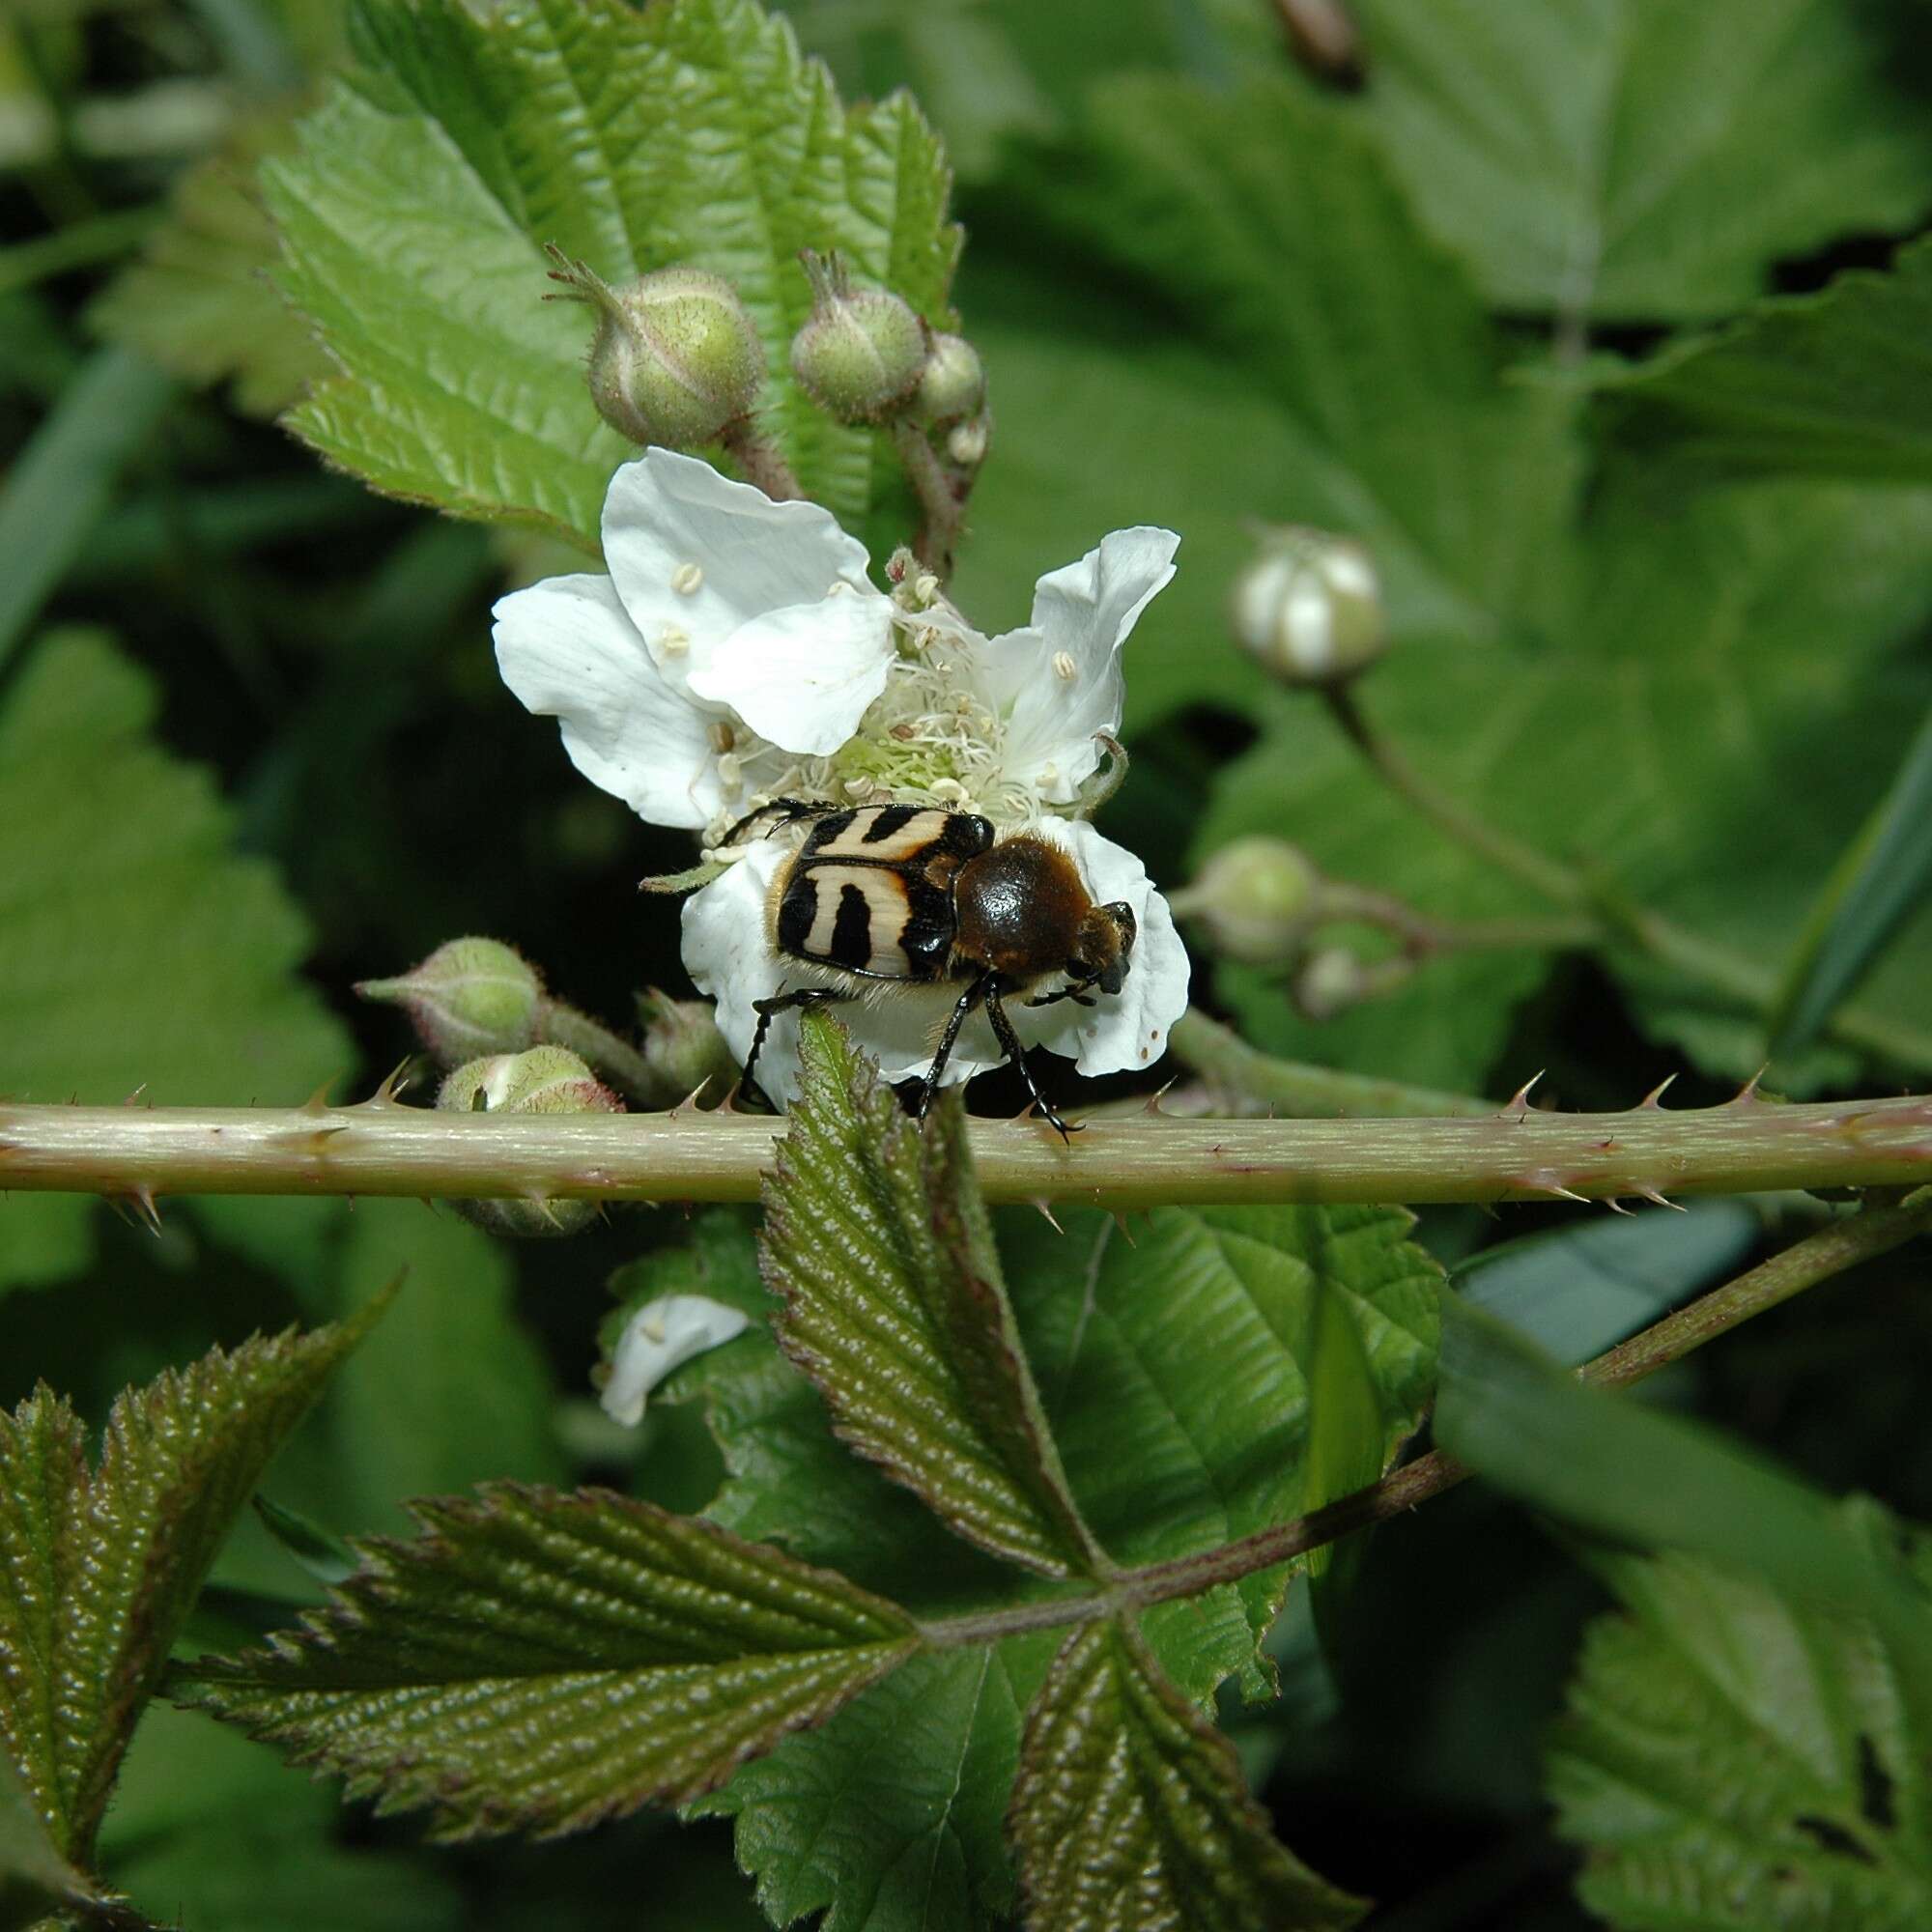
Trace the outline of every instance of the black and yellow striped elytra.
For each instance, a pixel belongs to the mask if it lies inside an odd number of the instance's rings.
[[[781,953],[873,980],[926,983],[947,978],[957,926],[952,890],[962,866],[994,844],[994,828],[982,817],[905,805],[838,810],[815,822],[774,894],[773,937]]]
[[[764,820],[769,830],[809,821],[810,831],[775,878],[768,903],[769,940],[779,954],[819,970],[830,982],[798,987],[755,1003],[758,1019],[744,1076],[750,1086],[772,1016],[788,1009],[873,996],[892,987],[964,983],[938,1038],[932,1065],[906,1104],[923,1118],[966,1019],[983,1005],[1004,1052],[1019,1069],[1042,1116],[1065,1135],[1069,1129],[1036,1088],[1003,1001],[1056,978],[1061,985],[1028,999],[1035,1006],[1068,999],[1091,1006],[1094,989],[1116,994],[1123,983],[1135,937],[1135,915],[1123,901],[1096,907],[1068,853],[1046,838],[1022,831],[1000,838],[989,821],[978,815],[906,804],[846,808],[781,799],[740,821],[724,838],[733,843]]]

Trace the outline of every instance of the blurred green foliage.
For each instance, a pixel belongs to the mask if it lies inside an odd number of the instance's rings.
[[[1548,909],[1379,785],[1309,696],[1275,691],[1225,639],[1223,602],[1257,520],[1347,529],[1375,550],[1396,645],[1362,702],[1425,775],[1497,826],[1744,957],[1772,995],[1920,732],[1932,696],[1932,462],[1924,416],[1925,244],[1906,244],[1932,210],[1932,60],[1917,0],[1357,0],[1367,80],[1343,93],[1297,66],[1270,0],[802,0],[783,11],[853,102],[908,84],[950,153],[968,244],[949,297],[989,365],[996,429],[955,590],[985,629],[1021,622],[1036,577],[1133,523],[1181,531],[1180,573],[1136,632],[1126,663],[1133,773],[1106,823],[1166,883],[1240,833],[1287,833],[1326,867],[1463,922]],[[570,414],[579,319],[535,306],[510,335],[467,327],[475,284],[506,302],[534,231],[515,166],[465,222],[399,160],[417,204],[378,291],[301,195],[331,168],[382,185],[382,155],[342,131],[408,89],[344,91],[349,43],[335,0],[15,0],[0,36],[0,1092],[32,1099],[298,1102],[320,1084],[365,1094],[409,1043],[346,991],[470,930],[517,943],[562,995],[624,1027],[641,985],[684,991],[674,916],[633,885],[691,854],[584,784],[497,683],[487,641],[494,595],[582,559],[542,537],[441,520],[329,469],[267,419],[323,373],[304,434],[407,494],[436,436],[397,459],[369,367],[333,363],[271,283],[275,210],[305,245],[279,279],[316,317],[382,296],[417,315],[423,357],[500,404],[540,338],[543,379],[509,411],[545,447],[490,500],[582,521],[616,446]],[[0,1196],[0,1403],[47,1377],[98,1427],[117,1390],[252,1332],[341,1315],[407,1265],[409,1288],[273,1469],[268,1492],[331,1534],[404,1529],[403,1498],[498,1478],[609,1482],[880,1581],[915,1570],[934,1600],[973,1601],[990,1567],[835,1443],[816,1397],[759,1329],[682,1371],[639,1435],[617,1437],[587,1402],[607,1277],[633,1293],[706,1281],[759,1304],[747,1221],[637,1209],[565,1247],[512,1251],[416,1203],[233,1202],[165,1209],[158,1237],[78,1199]],[[724,1830],[638,1817],[568,1845],[436,1852],[194,1716],[151,1712],[101,1839],[107,1875],[184,1925],[751,1926],[838,1902],[838,1923],[895,1932],[915,1896],[974,1926],[1011,1904],[999,1812],[1051,1637],[924,1660],[733,1782],[741,1878]],[[1380,1899],[1387,1932],[1583,1927],[1538,1760],[1599,1586],[1488,1492],[1466,1492],[1350,1547],[1319,1632],[1295,1597],[1268,1641],[1286,1694],[1228,1715],[1284,1837],[1325,1878]],[[1294,1513],[1313,1466],[1295,1350],[1256,1311],[1314,1306],[1308,1234],[1286,1208],[1264,1226],[1177,1210],[1148,1229],[1003,1216],[1002,1250],[1048,1412],[1096,1531],[1144,1561]],[[1623,1105],[1669,1072],[1686,1097],[1719,1097],[1765,1058],[1763,1013],[1626,945],[1450,952],[1385,998],[1317,1024],[1269,971],[1197,959],[1197,997],[1269,1050],[1470,1092],[1506,1092],[1540,1065],[1562,1100]],[[1773,1317],[1661,1382],[1654,1398],[1791,1458],[1814,1482],[1932,1516],[1919,1406],[1932,1321],[1909,1253]],[[1630,1559],[1604,1572],[1636,1620],[1594,1622],[1555,1773],[1566,1833],[1597,1843],[1631,1824],[1604,1797],[1593,1704],[1804,1609],[1712,1583],[1683,1617],[1657,1606],[1697,1577]],[[1750,1254],[1757,1225],[1730,1208],[1631,1247],[1548,1234],[1468,1275],[1569,1337],[1613,1334]],[[1776,1085],[1841,1092],[1932,1075],[1932,912],[1913,874],[1860,882],[1886,916],[1834,942],[1833,973],[1880,1031],[1825,1037],[1776,1063]],[[1151,1625],[1189,1693],[1208,1693],[1273,1606],[1258,1578],[1250,1601],[1170,1607]],[[1427,1354],[1373,1298],[1355,1312],[1393,1435],[1428,1397]],[[218,1558],[217,1583],[287,1610],[321,1587],[251,1519]],[[838,475],[879,550],[905,532],[856,434]],[[1445,1259],[1547,1220],[1525,1209],[1495,1227],[1439,1213],[1417,1231]],[[1585,1898],[1625,1924],[1644,1871],[1600,1854]],[[453,63],[422,57],[411,111],[429,127]],[[613,233],[593,176],[556,232]],[[906,1737],[923,1724],[958,1753],[950,1785]],[[1681,1805],[1692,1872],[1723,1816]],[[907,293],[947,301],[944,251],[927,250]],[[932,156],[894,185],[936,221]],[[1836,1772],[1778,1813],[1856,1803]]]

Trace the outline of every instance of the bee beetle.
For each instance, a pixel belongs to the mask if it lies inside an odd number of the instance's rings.
[[[772,1018],[786,1009],[851,1002],[898,986],[961,985],[940,1036],[931,1065],[907,1105],[914,1117],[923,1119],[966,1018],[983,1006],[1003,1051],[1019,1071],[1041,1116],[1065,1138],[1071,1130],[1037,1089],[1004,1000],[1024,995],[1028,1006],[1094,1002],[1094,993],[1118,994],[1126,979],[1136,936],[1135,913],[1124,900],[1095,905],[1068,853],[1042,838],[1023,831],[1001,838],[983,816],[906,804],[844,808],[785,799],[751,813],[726,832],[724,843],[736,843],[763,820],[781,826],[811,820],[806,838],[774,878],[767,905],[767,937],[779,955],[820,969],[829,983],[798,987],[753,1003],[758,1019],[744,1072],[750,1086]]]

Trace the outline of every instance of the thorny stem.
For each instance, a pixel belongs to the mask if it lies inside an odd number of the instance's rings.
[[[1766,1102],[1750,1089],[1723,1107],[1683,1112],[1649,1103],[1619,1113],[1555,1114],[1516,1101],[1486,1117],[1325,1120],[1095,1119],[1066,1146],[1040,1122],[970,1121],[969,1143],[986,1196],[994,1201],[1084,1204],[1121,1211],[1203,1203],[1445,1203],[1561,1198],[1601,1199],[1841,1186],[1911,1186],[1932,1181],[1932,1096],[1796,1105]],[[609,1116],[453,1115],[405,1107],[384,1095],[359,1106],[276,1110],[0,1105],[0,1190],[96,1192],[151,1206],[161,1195],[218,1193],[668,1201],[754,1201],[782,1122],[726,1110]]]
[[[1611,881],[1586,868],[1568,866],[1496,829],[1421,775],[1367,719],[1351,689],[1328,688],[1323,695],[1334,722],[1389,787],[1444,834],[1555,902],[1585,916],[1583,938],[1601,944],[1620,939],[1761,1014],[1770,1008],[1779,990],[1776,972],[1680,926],[1623,895]],[[1826,1024],[1825,1033],[1900,1065],[1932,1065],[1932,1036],[1879,1014],[1848,1006]]]
[[[1193,1555],[1123,1573],[1098,1594],[1052,1600],[923,1625],[925,1640],[940,1647],[988,1643],[1028,1631],[1079,1623],[1190,1596],[1290,1560],[1405,1512],[1461,1483],[1473,1472],[1440,1451],[1425,1455],[1369,1486],[1298,1519]],[[1578,1379],[1605,1388],[1628,1387],[1807,1288],[1932,1230],[1932,1202],[1919,1207],[1872,1208],[1819,1231],[1579,1368]]]
[[[893,424],[895,445],[921,507],[921,524],[911,546],[917,557],[945,583],[952,576],[955,547],[964,517],[965,497],[971,481],[958,482],[937,453],[924,430],[915,423],[901,419]]]

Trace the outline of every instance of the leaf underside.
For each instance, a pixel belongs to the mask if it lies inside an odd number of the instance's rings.
[[[1078,1631],[1062,1647],[1029,1715],[1010,1817],[1028,1925],[1046,1932],[1308,1932],[1354,1925],[1367,1906],[1309,1873],[1275,1838],[1265,1814],[1247,1794],[1234,1748],[1207,1718],[1167,1681],[1135,1632],[1125,1623],[1100,1620]]]
[[[174,1679],[176,1700],[206,1709],[285,1747],[294,1759],[342,1774],[350,1796],[378,1795],[383,1811],[434,1805],[436,1836],[451,1840],[517,1830],[554,1836],[624,1813],[649,1801],[683,1803],[706,1791],[791,1729],[818,1722],[903,1661],[919,1642],[904,1612],[836,1576],[719,1529],[610,1492],[495,1484],[472,1500],[445,1498],[413,1506],[426,1533],[412,1543],[372,1538],[357,1544],[364,1566],[302,1630],[233,1661],[208,1659]]]
[[[23,1662],[0,1674],[0,1737],[63,1855],[85,1864],[135,1719],[158,1682],[167,1656],[228,1529],[276,1450],[388,1301],[379,1295],[347,1323],[248,1342],[123,1394],[109,1415],[99,1467],[87,1467],[85,1425],[71,1406],[43,1386],[0,1423],[0,1648]]]

